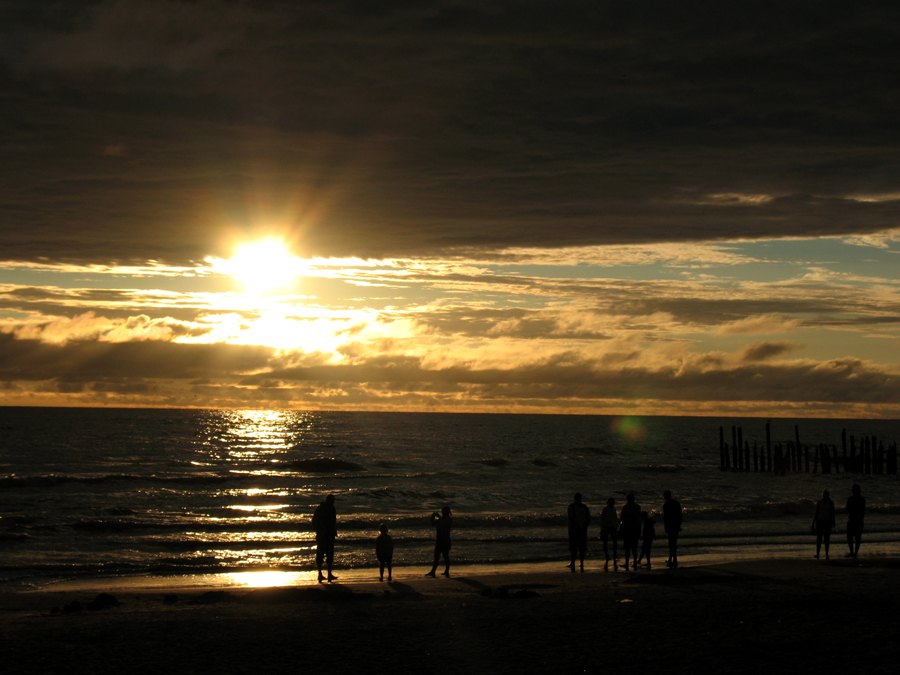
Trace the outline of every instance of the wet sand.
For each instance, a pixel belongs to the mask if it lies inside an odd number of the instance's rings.
[[[824,561],[792,559],[758,560],[668,570],[570,573],[566,568],[488,571],[460,568],[452,578],[427,579],[410,570],[399,570],[394,583],[342,578],[330,585],[305,584],[270,588],[185,586],[108,589],[119,605],[90,610],[98,588],[0,594],[0,653],[4,673],[309,673],[610,673],[693,673],[714,672],[766,674],[767,670],[886,673],[896,671],[895,639],[900,602],[900,561],[887,558]],[[65,611],[78,602],[82,611]]]

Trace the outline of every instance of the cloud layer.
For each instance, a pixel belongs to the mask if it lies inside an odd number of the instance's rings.
[[[306,256],[433,256],[455,251],[844,234],[868,235],[898,225],[900,194],[893,47],[900,36],[900,12],[894,3],[863,2],[844,7],[803,2],[748,2],[736,7],[709,2],[574,2],[561,9],[537,3],[313,3],[121,0],[57,4],[48,12],[26,1],[6,3],[0,29],[0,144],[0,233],[5,260],[142,263],[151,260],[182,264],[225,253],[230,238],[278,229]]]

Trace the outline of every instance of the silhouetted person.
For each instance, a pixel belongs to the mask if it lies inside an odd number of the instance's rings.
[[[817,503],[812,526],[816,533],[816,558],[820,558],[820,551],[824,541],[825,557],[827,560],[829,556],[830,536],[831,532],[835,525],[835,509],[833,501],[830,498],[829,492],[825,489],[821,498]]]
[[[319,582],[325,581],[322,571],[323,559],[327,567],[327,581],[334,581],[337,577],[332,574],[335,540],[337,535],[336,524],[336,510],[334,504],[335,499],[333,494],[329,494],[323,502],[315,509],[312,521],[313,527],[316,533],[316,562]]]
[[[614,569],[617,569],[617,548],[619,519],[615,509],[615,499],[610,497],[607,501],[607,506],[602,510],[600,518],[600,526],[601,524],[600,536],[603,543],[603,548],[606,561],[605,569],[608,569],[609,558],[608,547],[608,542],[611,538],[613,546],[613,557]]]
[[[669,551],[669,556],[666,562],[667,567],[678,568],[677,553],[677,542],[683,519],[683,511],[679,502],[672,497],[671,491],[667,490],[664,493],[663,518],[664,530],[667,536]]]
[[[852,494],[848,499],[845,509],[848,515],[847,530],[847,540],[850,551],[848,557],[856,558],[861,542],[861,537],[863,530],[863,522],[865,514],[866,502],[865,498],[861,494],[861,490],[858,484],[852,485]]]
[[[641,511],[640,516],[642,524],[642,545],[640,554],[635,564],[635,570],[640,564],[642,559],[646,558],[646,564],[648,569],[652,568],[650,559],[652,543],[655,538],[655,522],[646,511]]]
[[[380,534],[376,540],[376,557],[379,563],[380,571],[380,581],[384,581],[384,572],[386,567],[388,572],[388,581],[392,581],[392,568],[393,542],[392,538],[388,533],[388,529],[386,524],[380,525]]]
[[[635,501],[634,494],[630,493],[626,495],[626,503],[623,507],[620,513],[620,536],[623,542],[623,546],[625,550],[625,569],[628,570],[629,564],[629,555],[636,565],[637,563],[637,546],[641,532],[640,507]]]
[[[436,539],[433,566],[431,570],[426,576],[435,577],[438,564],[441,556],[445,558],[445,569],[443,576],[450,577],[450,557],[452,520],[450,506],[443,506],[441,516],[437,512],[431,513],[431,522],[436,528]]]
[[[573,502],[567,507],[568,532],[571,561],[569,568],[574,572],[575,568],[576,552],[580,559],[580,570],[584,572],[584,562],[587,546],[588,528],[591,518],[589,508],[582,501],[582,493],[575,493]]]

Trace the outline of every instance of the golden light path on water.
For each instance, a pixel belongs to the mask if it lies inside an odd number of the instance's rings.
[[[317,572],[313,570],[302,572],[267,571],[239,572],[228,573],[224,576],[236,585],[254,588],[288,586],[313,583],[317,580]]]

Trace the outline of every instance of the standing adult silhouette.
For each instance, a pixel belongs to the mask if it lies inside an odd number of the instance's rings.
[[[620,536],[623,542],[623,546],[625,550],[625,570],[627,571],[629,567],[629,555],[634,562],[635,571],[638,557],[637,552],[637,547],[641,532],[640,507],[635,501],[635,497],[633,493],[626,494],[626,503],[622,508],[620,514],[621,525],[620,526]]]
[[[847,530],[847,542],[850,550],[848,557],[856,558],[860,547],[866,506],[866,500],[861,494],[861,489],[858,484],[854,484],[851,489],[852,493],[848,499],[845,509],[848,515]]]
[[[326,578],[323,574],[322,569],[324,560],[327,568],[327,580],[332,581],[338,578],[332,573],[335,541],[337,535],[336,520],[335,498],[333,494],[329,494],[319,505],[314,512],[312,522],[316,535],[316,562],[318,573],[318,582],[323,582]]]
[[[380,529],[380,533],[376,540],[376,557],[379,563],[379,580],[383,582],[385,566],[388,572],[388,582],[392,581],[393,540],[391,536],[388,532],[388,528],[386,524],[381,524]]]
[[[613,546],[613,560],[614,570],[618,568],[617,561],[617,550],[619,519],[615,509],[615,502],[614,498],[610,497],[600,515],[601,529],[600,535],[603,544],[603,548],[606,562],[605,569],[608,569],[609,561],[608,542],[611,538]]]
[[[812,526],[816,533],[816,553],[815,558],[819,558],[822,545],[824,542],[825,558],[829,558],[830,535],[835,526],[835,507],[828,490],[824,490],[821,498],[817,503]]]
[[[450,557],[452,520],[450,506],[444,506],[440,515],[436,512],[431,514],[431,524],[436,527],[436,537],[433,567],[426,575],[433,578],[436,576],[436,572],[441,556],[445,558],[445,570],[442,574],[446,577],[450,577]]]
[[[682,528],[683,515],[683,511],[679,502],[672,497],[671,491],[667,490],[664,493],[663,515],[664,529],[668,539],[669,557],[665,564],[672,568],[678,568],[677,549],[677,543],[679,534]]]
[[[582,493],[575,493],[573,502],[567,507],[568,532],[571,561],[568,566],[574,573],[575,569],[576,552],[580,560],[580,570],[584,572],[584,559],[586,554],[588,533],[588,527],[591,519],[590,510],[582,501]]]

